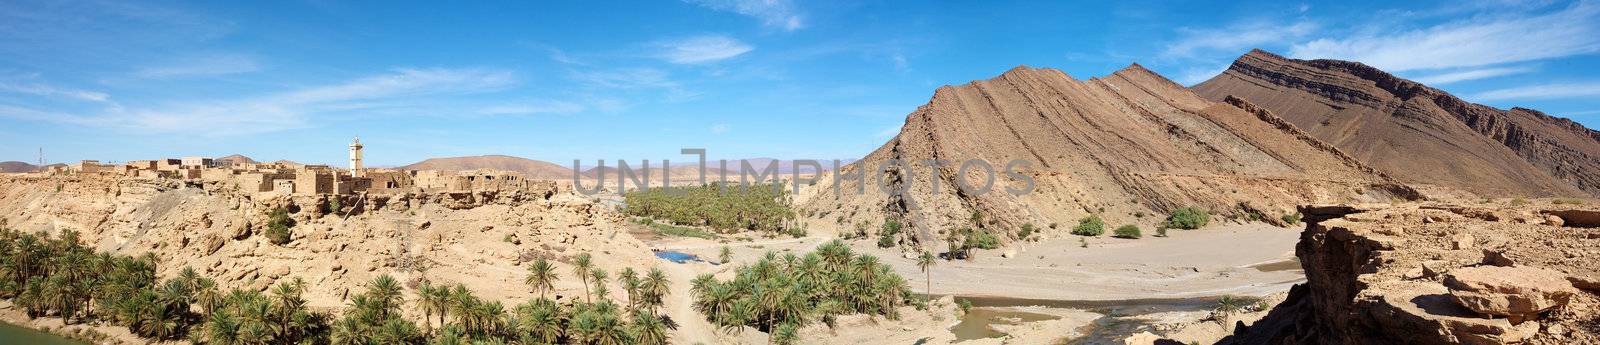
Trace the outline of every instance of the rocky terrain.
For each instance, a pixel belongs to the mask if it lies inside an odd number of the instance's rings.
[[[928,103],[908,115],[900,134],[862,160],[823,177],[812,188],[795,197],[802,215],[813,218],[812,224],[882,223],[885,218],[899,218],[925,240],[941,230],[970,226],[974,212],[1001,228],[1012,229],[1027,223],[1043,228],[1048,224],[1072,224],[1085,215],[1098,214],[1112,224],[1136,223],[1148,227],[1178,207],[1199,206],[1226,217],[1252,218],[1273,223],[1303,202],[1383,201],[1419,197],[1415,191],[1371,170],[1360,162],[1305,134],[1274,114],[1238,99],[1212,102],[1140,66],[1133,65],[1108,76],[1079,81],[1058,70],[1018,67],[992,79],[939,88]],[[997,176],[991,192],[982,195],[956,188],[958,181],[979,189],[987,175],[976,167],[962,175],[961,164],[971,158],[991,163]],[[1007,161],[1031,161],[1031,166],[1017,170],[1033,179],[1033,192],[1014,196],[1004,190],[1024,188],[1026,183],[1005,174]],[[913,163],[909,171],[903,167],[879,170],[887,161]],[[886,186],[908,190],[895,196],[877,187],[881,178]],[[925,162],[945,161],[938,169]],[[865,178],[840,178],[865,172]]]
[[[397,168],[403,170],[447,170],[460,171],[482,169],[491,169],[520,172],[530,179],[563,180],[570,180],[574,177],[572,170],[557,164],[548,162],[504,155],[487,155],[479,156],[431,158],[415,163]]]
[[[1488,196],[1600,196],[1600,133],[1571,121],[1524,108],[1503,110],[1464,101],[1448,93],[1385,72],[1357,62],[1330,60],[1295,60],[1256,50],[1240,57],[1223,73],[1192,88],[1199,94],[1214,101],[1237,96],[1279,115],[1308,133],[1405,182],[1457,188]]]
[[[541,257],[561,263],[580,252],[594,253],[596,266],[619,270],[621,266],[648,267],[657,262],[645,246],[630,236],[617,236],[618,215],[599,211],[591,201],[566,191],[411,194],[361,200],[349,195],[336,203],[324,197],[255,197],[234,193],[225,188],[167,180],[85,177],[10,176],[0,176],[0,213],[15,230],[58,232],[67,228],[82,232],[82,240],[100,250],[129,255],[155,253],[162,262],[160,276],[167,277],[186,266],[216,280],[220,286],[262,289],[281,280],[300,278],[313,287],[305,294],[311,307],[334,311],[345,304],[348,293],[381,274],[389,274],[413,284],[425,279],[438,283],[463,283],[486,298],[523,300],[533,295],[523,282],[526,270],[521,263]],[[271,209],[286,208],[295,222],[290,243],[275,246],[263,233]],[[558,295],[582,290],[578,280],[557,281]]]
[[[1307,273],[1307,282],[1292,289],[1286,301],[1274,308],[1265,318],[1223,340],[1226,344],[1367,344],[1390,343],[1425,344],[1593,344],[1600,340],[1600,270],[1600,208],[1565,203],[1540,202],[1529,204],[1486,204],[1466,205],[1437,203],[1357,206],[1309,206],[1301,208],[1309,224],[1295,250]]]

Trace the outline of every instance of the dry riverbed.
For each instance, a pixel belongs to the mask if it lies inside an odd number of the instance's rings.
[[[859,343],[863,340],[977,344],[990,343],[1108,343],[1145,330],[1203,341],[1226,333],[1226,325],[1205,326],[1218,295],[1258,297],[1280,294],[1305,279],[1292,255],[1300,231],[1259,224],[1228,224],[1197,230],[1170,232],[1170,237],[1146,237],[1142,239],[1094,238],[1081,242],[1077,236],[1053,238],[1002,249],[977,251],[974,260],[939,261],[927,276],[898,248],[877,248],[871,238],[850,241],[856,251],[876,255],[906,277],[917,292],[926,294],[924,280],[931,275],[933,294],[971,300],[978,308],[963,316],[947,298],[924,311],[907,308],[904,320],[856,320],[837,330],[816,329],[807,341],[823,343]],[[721,241],[695,238],[661,237],[645,240],[653,249],[694,255],[706,261],[691,265],[711,273],[731,270],[731,266],[713,265],[721,247],[728,246],[735,263],[752,262],[768,251],[804,253],[833,238],[828,236],[785,238]]]

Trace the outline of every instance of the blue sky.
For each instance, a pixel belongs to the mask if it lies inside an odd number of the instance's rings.
[[[40,146],[51,162],[91,159],[120,161],[168,156],[244,154],[258,159],[340,163],[351,136],[361,135],[370,165],[397,165],[437,156],[507,154],[570,164],[572,159],[681,159],[679,147],[704,147],[715,157],[856,158],[881,145],[938,86],[989,78],[1018,65],[1058,68],[1077,78],[1099,77],[1136,61],[1187,86],[1210,77],[1254,46],[1298,58],[1336,58],[1362,61],[1497,108],[1523,106],[1574,119],[1594,129],[1600,121],[1600,4],[1563,2],[1284,2],[1280,1],[1152,2],[949,2],[734,0],[619,2],[567,1],[451,4],[390,2],[264,1],[234,3],[22,1],[0,1],[0,159],[33,162]]]

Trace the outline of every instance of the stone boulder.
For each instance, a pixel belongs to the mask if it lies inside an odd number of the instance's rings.
[[[1539,313],[1567,304],[1578,291],[1562,272],[1541,268],[1524,266],[1520,267],[1479,266],[1455,269],[1447,274],[1445,283],[1455,301],[1465,307],[1480,314],[1505,317],[1515,324],[1536,317]]]

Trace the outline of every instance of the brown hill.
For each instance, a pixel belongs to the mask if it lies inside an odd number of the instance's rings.
[[[28,163],[17,161],[5,161],[0,163],[0,173],[20,173],[37,171],[38,167]]]
[[[520,172],[530,179],[547,179],[552,180],[572,178],[573,172],[569,169],[553,163],[517,157],[501,155],[432,158],[398,168],[404,170],[459,170],[494,169]]]
[[[1097,214],[1113,227],[1131,222],[1148,228],[1171,211],[1184,206],[1200,206],[1224,215],[1249,216],[1276,222],[1279,216],[1293,212],[1295,204],[1318,200],[1340,202],[1417,197],[1414,190],[1394,182],[1326,144],[1309,137],[1284,121],[1243,101],[1214,103],[1136,64],[1105,77],[1079,81],[1058,70],[1019,67],[992,79],[939,88],[929,102],[910,114],[899,135],[860,161],[824,177],[815,187],[795,198],[802,214],[824,222],[882,224],[885,218],[899,218],[925,240],[942,230],[974,226],[973,214],[984,218],[980,225],[1008,233],[1027,222],[1037,226],[1060,223],[1062,232],[1087,215]],[[872,186],[876,178],[867,173],[865,193],[856,193],[857,181],[840,175],[877,171],[885,161],[922,162],[935,159],[952,162],[935,170],[925,164],[914,165],[909,173],[892,168],[881,174],[890,186],[909,186],[908,192],[896,197]],[[1001,171],[993,191],[981,195],[952,188],[962,178],[979,188],[984,175],[976,169],[958,177],[960,163],[969,159],[982,159]],[[1023,182],[1005,178],[1004,165],[1011,160],[1032,161],[1032,168],[1023,171],[1036,183],[1033,192],[1014,196],[1001,188],[1022,188]]]
[[[1235,95],[1280,115],[1317,138],[1330,143],[1386,173],[1409,183],[1434,184],[1494,196],[1573,196],[1600,195],[1600,133],[1563,118],[1552,117],[1534,110],[1515,108],[1507,111],[1463,101],[1445,92],[1400,78],[1361,63],[1333,60],[1303,60],[1289,59],[1256,49],[1239,58],[1227,71],[1192,88],[1199,94],[1216,101]]]
[[[670,173],[670,182],[698,182],[700,175],[698,164],[690,165],[679,165],[675,164],[666,172],[656,164],[660,162],[653,162],[652,167],[649,172],[649,177],[652,182],[651,186],[660,186],[659,181],[663,181],[663,177]],[[614,186],[619,177],[617,168],[614,164],[603,167],[598,166],[584,170],[580,175],[585,179],[597,179],[604,178],[608,186]],[[720,178],[721,170],[714,167],[707,167],[705,175],[707,182],[716,181]],[[639,161],[630,162],[630,169],[637,174],[643,173],[642,166],[637,165]],[[739,177],[737,170],[730,169],[727,174],[728,181],[737,181]],[[635,186],[631,179],[626,182],[629,188]],[[708,165],[715,166],[717,162],[709,162]]]
[[[232,155],[226,156],[213,160],[218,164],[235,164],[240,163],[253,164],[258,162],[249,157],[238,154],[234,154]]]

